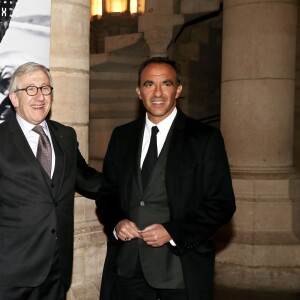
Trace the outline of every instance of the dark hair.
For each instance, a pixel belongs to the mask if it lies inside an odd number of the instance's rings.
[[[146,67],[147,66],[152,63],[161,64],[166,64],[170,66],[175,70],[176,74],[177,83],[180,84],[181,84],[181,82],[179,78],[179,68],[176,62],[166,57],[152,57],[148,59],[141,64],[138,71],[138,86],[140,86],[141,82],[141,75],[143,71]]]

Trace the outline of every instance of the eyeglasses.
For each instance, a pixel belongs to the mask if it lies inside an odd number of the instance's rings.
[[[29,86],[27,87],[22,89],[18,89],[13,92],[23,91],[27,91],[25,92],[30,96],[35,96],[38,92],[39,89],[43,95],[46,96],[51,94],[53,89],[53,87],[46,85],[44,86],[39,87],[33,86]]]

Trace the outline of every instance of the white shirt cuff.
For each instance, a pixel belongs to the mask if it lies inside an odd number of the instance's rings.
[[[173,240],[172,238],[170,241],[170,244],[175,247],[176,245],[176,244]]]
[[[116,229],[114,227],[113,233],[116,239],[118,240],[117,233],[116,234]]]

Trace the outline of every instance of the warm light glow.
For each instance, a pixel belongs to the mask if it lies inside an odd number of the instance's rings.
[[[130,12],[131,14],[135,14],[140,13],[138,14],[144,13],[145,9],[145,0],[130,0]]]
[[[102,14],[102,0],[91,0],[90,2],[91,16],[101,16]]]
[[[122,13],[126,11],[128,9],[127,6],[128,1],[126,0],[106,0],[105,2],[106,12],[109,13]],[[130,0],[130,13],[133,14],[143,14],[145,10],[145,0]],[[90,0],[91,17],[92,16],[102,16],[103,13],[102,0]]]
[[[133,14],[137,13],[138,11],[138,0],[130,0],[130,13]]]
[[[137,11],[139,14],[143,14],[145,11],[145,0],[138,0],[137,3]]]
[[[106,11],[109,13],[118,13],[125,12],[127,9],[127,0],[106,0]]]

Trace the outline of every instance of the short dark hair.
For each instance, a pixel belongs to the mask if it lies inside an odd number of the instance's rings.
[[[141,64],[138,71],[138,86],[140,86],[141,82],[141,75],[143,71],[146,67],[147,66],[152,63],[161,64],[166,64],[170,66],[175,70],[176,74],[177,83],[180,84],[181,84],[181,82],[179,76],[179,67],[175,61],[171,60],[167,57],[152,57],[148,59]]]

